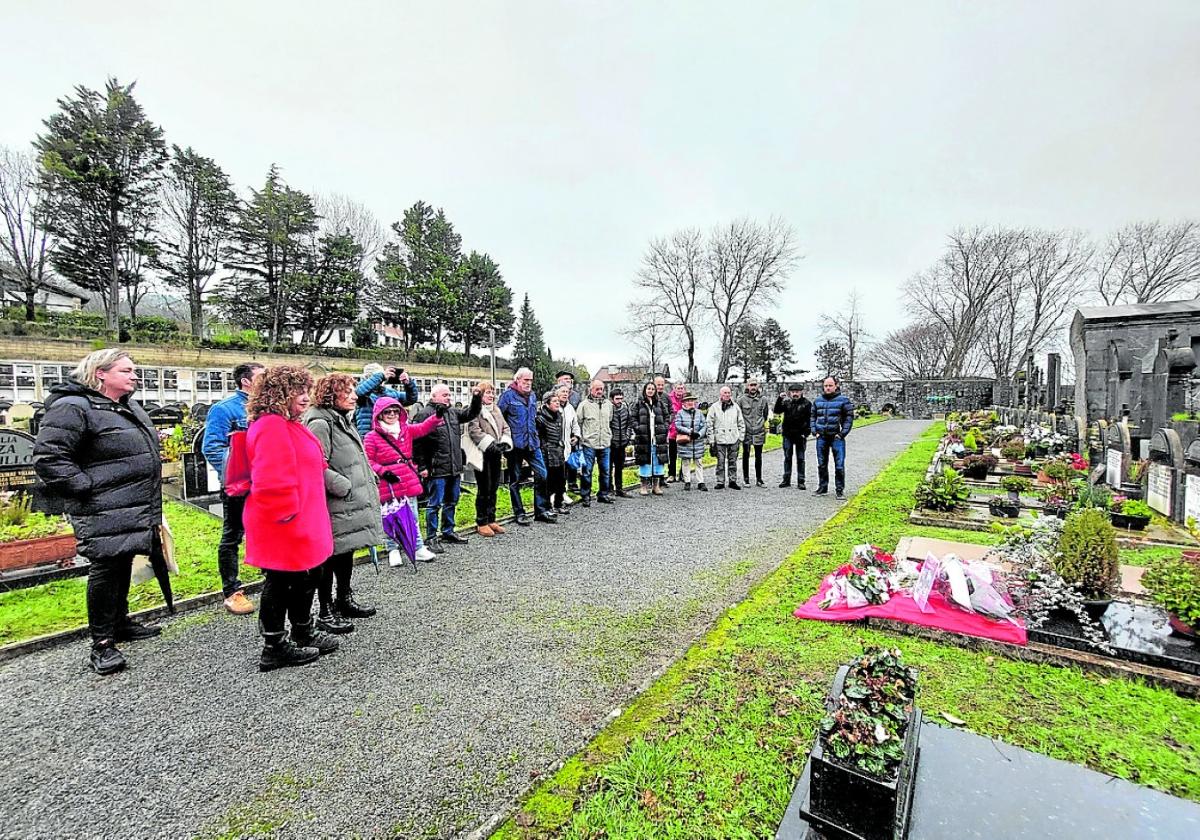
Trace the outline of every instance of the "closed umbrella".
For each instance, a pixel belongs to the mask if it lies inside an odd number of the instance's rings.
[[[418,525],[415,514],[411,506],[404,504],[396,498],[392,490],[392,499],[383,506],[382,524],[385,533],[400,546],[411,562],[413,574],[418,570],[415,559],[419,537]]]

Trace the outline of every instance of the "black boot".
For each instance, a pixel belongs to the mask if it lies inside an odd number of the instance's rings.
[[[336,651],[340,645],[339,640],[334,636],[316,629],[311,621],[306,625],[292,625],[292,641],[301,648],[316,649],[320,655],[325,655]]]
[[[616,496],[622,498],[633,498],[633,494],[629,493],[622,488],[618,488],[615,493]]]
[[[281,632],[264,638],[264,647],[260,656],[259,668],[260,672],[268,672],[279,668],[300,666],[317,660],[320,652],[314,647],[298,647]]]
[[[835,470],[835,493],[837,499],[845,499],[845,474],[844,470]]]
[[[316,627],[323,632],[335,634],[346,634],[354,631],[354,625],[341,614],[333,609],[329,604],[321,605],[316,621]]]
[[[118,672],[126,668],[126,659],[111,641],[105,640],[93,644],[89,658],[89,665],[98,675],[107,676]]]
[[[147,639],[160,635],[162,631],[161,626],[154,624],[147,625],[127,617],[124,622],[118,626],[115,635],[115,641],[134,641]]]
[[[372,606],[368,606],[362,605],[356,602],[352,592],[344,599],[339,599],[335,606],[336,613],[344,617],[353,618],[368,618],[374,616],[378,610]]]
[[[708,487],[704,482],[700,482],[698,486],[698,490],[702,492],[708,492]]]

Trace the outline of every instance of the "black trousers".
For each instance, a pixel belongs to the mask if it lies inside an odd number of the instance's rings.
[[[547,489],[550,505],[554,510],[564,507],[566,486],[566,463],[555,466],[547,466]]]
[[[259,619],[260,631],[267,641],[281,640],[286,630],[285,620],[289,620],[293,628],[308,627],[312,619],[312,602],[321,574],[321,566],[310,570],[299,572],[264,570],[265,581],[259,607]]]
[[[476,471],[476,496],[475,505],[477,526],[486,525],[496,521],[496,499],[498,490],[502,477],[501,455],[494,447],[488,451],[483,453],[483,471]]]
[[[610,466],[612,473],[612,486],[614,492],[623,490],[623,474],[625,467],[625,445],[612,444],[610,447]]]
[[[350,585],[353,569],[353,551],[331,555],[320,567],[320,577],[318,583],[318,600],[322,611],[333,604],[334,584],[336,579],[336,598],[339,603],[345,601],[350,597],[351,591]]]
[[[673,478],[677,475],[678,446],[676,439],[672,438],[668,442],[668,456],[669,460],[668,467],[668,475]]]
[[[756,480],[762,482],[762,467],[763,445],[743,442],[742,447],[742,470],[744,482],[749,484],[749,459],[751,446],[754,452]]]
[[[222,533],[217,552],[218,570],[221,578],[223,595],[227,598],[244,587],[239,576],[239,564],[238,551],[244,535],[243,516],[246,497],[229,497],[222,491],[221,495],[223,511]]]
[[[130,586],[133,553],[126,553],[115,557],[99,558],[89,558],[86,600],[90,635],[94,644],[105,640],[112,641],[119,626],[126,621],[128,613],[128,594]]]

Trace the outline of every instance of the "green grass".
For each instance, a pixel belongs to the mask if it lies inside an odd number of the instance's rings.
[[[822,701],[837,665],[870,644],[896,645],[921,672],[920,705],[933,718],[943,711],[962,719],[972,731],[1200,801],[1200,710],[1195,702],[1142,683],[1087,674],[1077,669],[1027,663],[862,627],[794,619],[790,612],[813,592],[824,574],[848,557],[851,546],[864,541],[892,547],[902,535],[914,534],[985,543],[995,540],[991,534],[909,526],[913,487],[923,474],[942,430],[935,425],[801,546],[744,601],[726,612],[714,629],[564,767],[539,785],[496,836],[503,838],[729,838],[773,836],[810,747]]]
[[[86,623],[86,577],[77,577],[12,591],[0,593],[0,645],[79,626]],[[170,578],[176,600],[220,590],[221,583],[216,564],[216,549],[221,533],[221,522],[202,512],[168,500],[163,507],[173,534],[180,574]],[[129,598],[130,610],[135,611],[163,604],[163,599],[157,581],[152,579],[132,587]],[[262,573],[256,568],[243,566],[242,579],[247,582],[259,579]]]

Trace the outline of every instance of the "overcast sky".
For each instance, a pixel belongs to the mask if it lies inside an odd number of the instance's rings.
[[[367,203],[386,225],[418,198],[444,208],[470,249],[490,252],[519,299],[528,291],[553,352],[589,365],[625,361],[632,352],[617,335],[645,242],[679,228],[778,214],[794,225],[804,258],[773,314],[788,328],[808,368],[820,311],[838,307],[851,287],[864,294],[871,331],[881,335],[906,320],[898,286],[937,257],[947,232],[959,225],[995,224],[1079,227],[1098,236],[1127,221],[1200,215],[1200,0],[1173,2],[697,2],[266,2],[97,2],[4,0],[0,20],[9,35],[0,56],[4,85],[0,143],[26,147],[73,85],[101,88],[107,76],[137,81],[136,96],[171,141],[216,158],[245,192],[276,162],[292,187],[313,192],[340,192]],[[699,365],[715,369],[715,343],[706,335]]]

